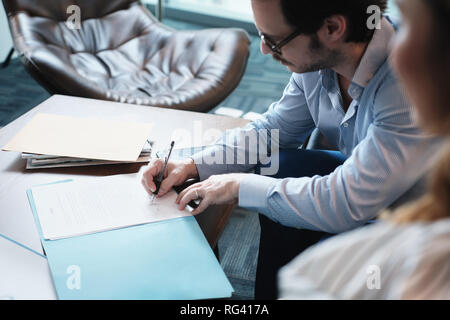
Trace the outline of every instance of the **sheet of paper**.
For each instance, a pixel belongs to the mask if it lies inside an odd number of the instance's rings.
[[[137,174],[120,175],[54,184],[32,188],[33,195],[44,239],[58,239],[115,229],[130,226],[176,218],[191,215],[188,209],[180,211],[175,202],[177,195],[173,190],[163,197],[155,199],[152,204],[150,197],[141,184]]]
[[[8,240],[0,235],[0,300],[26,300],[30,299],[49,300],[57,299],[47,260],[47,259]]]
[[[2,149],[6,151],[13,151],[92,159],[116,161],[135,161],[139,156],[150,134],[152,124],[122,122],[93,118],[81,118],[43,113],[39,113]]]

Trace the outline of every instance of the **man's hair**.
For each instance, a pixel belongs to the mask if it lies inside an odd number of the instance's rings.
[[[304,33],[310,35],[316,33],[322,26],[326,18],[336,15],[341,15],[345,17],[348,25],[346,42],[368,42],[372,37],[374,30],[367,27],[367,21],[374,12],[367,13],[369,6],[375,5],[379,7],[382,15],[385,11],[387,6],[387,0],[281,0],[282,11],[287,23]]]

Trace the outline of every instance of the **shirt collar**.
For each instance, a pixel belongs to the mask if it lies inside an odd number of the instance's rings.
[[[390,44],[395,34],[394,26],[383,16],[380,29],[376,29],[371,41],[369,43],[352,80],[351,84],[348,91],[350,96],[355,100],[359,100],[362,93],[367,85],[374,76],[378,70],[388,57],[390,52]],[[319,73],[322,77],[322,84],[327,88],[332,88],[334,79],[333,76],[335,72],[330,69],[324,69],[319,71]]]
[[[390,52],[390,44],[395,34],[394,28],[388,20],[383,17],[381,24],[381,28],[375,30],[372,40],[370,41],[353,78],[352,82],[360,87],[365,88],[369,82],[374,76],[380,67],[388,57]]]

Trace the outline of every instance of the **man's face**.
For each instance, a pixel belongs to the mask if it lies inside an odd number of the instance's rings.
[[[261,52],[264,54],[271,54],[274,59],[286,66],[291,72],[300,73],[312,72],[327,68],[332,68],[336,63],[339,58],[339,52],[326,48],[317,35],[305,35],[301,34],[292,40],[281,48],[281,56],[275,53],[261,41]],[[293,27],[287,24],[282,13],[280,0],[252,0],[252,6],[256,28],[261,33],[270,38],[273,42],[278,43],[295,31]]]

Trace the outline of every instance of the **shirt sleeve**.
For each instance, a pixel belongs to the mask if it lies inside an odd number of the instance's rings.
[[[235,172],[249,172],[259,163],[270,163],[270,147],[275,146],[282,148],[295,148],[300,146],[316,126],[308,108],[302,87],[296,79],[295,73],[291,78],[280,100],[272,104],[262,118],[242,128],[230,130],[223,135],[214,145],[191,157],[196,165],[200,176],[200,180],[204,180],[213,175]]]
[[[374,121],[370,126],[366,136],[354,150],[346,162],[329,175],[299,178],[277,179],[255,175],[250,175],[241,182],[239,192],[239,205],[263,213],[271,219],[287,226],[336,233],[346,231],[361,225],[377,216],[378,212],[387,207],[416,183],[427,172],[426,164],[436,151],[437,143],[431,137],[427,137],[418,130],[412,118],[412,111],[393,76],[386,78],[374,97],[373,107]]]
[[[278,276],[280,299],[361,299],[374,298],[374,294],[381,293],[377,290],[369,290],[367,286],[368,272],[370,266],[376,265],[385,270],[386,262],[394,255],[391,251],[398,250],[397,246],[386,246],[398,233],[395,227],[381,222],[377,224],[364,227],[332,237],[309,248],[295,258],[285,266],[280,269]],[[382,274],[382,280],[386,279],[387,274]],[[379,283],[380,288],[385,283]],[[398,254],[394,259],[399,259]]]

